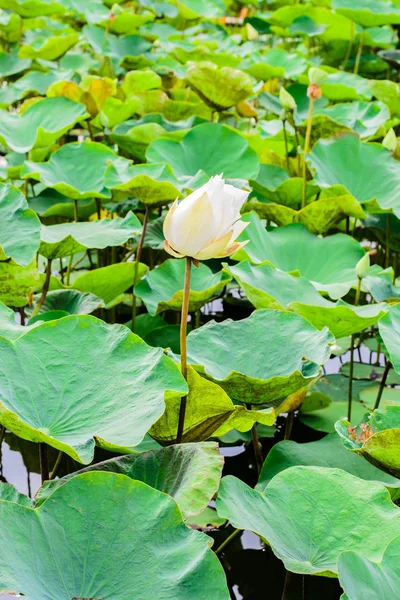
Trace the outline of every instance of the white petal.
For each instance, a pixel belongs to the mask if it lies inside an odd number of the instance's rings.
[[[174,250],[184,255],[194,257],[200,249],[206,246],[213,240],[216,230],[216,225],[213,219],[211,204],[207,195],[204,191],[202,196],[193,198],[189,197],[181,202],[172,217],[170,229],[170,238],[168,241]]]

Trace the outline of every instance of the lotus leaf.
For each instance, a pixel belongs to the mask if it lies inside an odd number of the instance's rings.
[[[213,108],[217,110],[222,110],[230,108],[234,106],[252,94],[253,88],[251,79],[245,72],[225,66],[219,68],[214,64],[210,62],[203,62],[190,66],[186,73],[186,79],[192,89],[208,104]]]
[[[9,527],[2,529],[2,547],[7,550],[2,557],[1,589],[5,591],[16,590],[38,600],[49,594],[62,600],[81,597],[92,598],[99,595],[110,598],[117,592],[120,600],[128,600],[134,596],[146,598],[164,596],[165,600],[207,599],[211,594],[218,600],[227,600],[229,596],[222,568],[209,547],[209,538],[204,534],[189,530],[183,523],[181,513],[175,501],[168,496],[143,483],[115,473],[93,472],[75,477],[56,490],[40,507],[33,510],[11,502],[1,501],[0,510]],[[24,542],[27,530],[34,535],[36,548],[41,548],[38,560],[33,558],[31,545]],[[63,538],[54,535],[54,522],[69,523]],[[138,560],[138,547],[142,553],[144,547],[149,550]],[[118,578],[110,577],[110,572],[119,572]],[[105,523],[103,528],[97,528],[99,522]],[[124,525],[128,518],[131,528]],[[119,574],[122,564],[126,566]]]
[[[35,327],[14,341],[0,338],[0,351],[3,355],[3,368],[0,380],[1,411],[0,420],[7,428],[25,439],[44,442],[67,453],[79,462],[90,463],[93,457],[95,442],[104,447],[117,450],[132,447],[139,443],[149,428],[164,412],[164,395],[169,389],[185,393],[186,385],[177,368],[159,349],[151,348],[124,326],[106,324],[90,316],[81,315],[67,317]],[[16,380],[14,372],[19,371],[18,364],[28,354],[31,358],[23,373]],[[113,363],[120,374],[117,380],[109,375]],[[87,379],[86,372],[95,364],[97,370]],[[118,391],[112,389],[117,384]],[[35,387],[30,386],[34,379]]]
[[[400,359],[399,346],[400,324],[400,305],[395,305],[391,307],[389,312],[379,321],[379,332],[385,345],[387,351],[392,364],[397,373],[400,373]]]
[[[89,222],[77,222],[47,226],[42,225],[40,236],[41,238],[39,253],[50,260],[72,255],[89,248],[96,248],[100,249],[112,246],[117,246],[124,243],[129,239],[140,235],[142,227],[141,223],[133,213],[129,212],[124,219],[118,217],[114,219],[105,219]]]
[[[337,575],[339,555],[344,551],[361,551],[371,560],[380,560],[387,545],[400,529],[400,510],[392,503],[389,493],[382,484],[361,479],[341,469],[309,466],[294,466],[279,473],[274,477],[263,492],[254,490],[236,478],[229,476],[222,479],[217,502],[217,510],[220,517],[228,518],[235,528],[252,530],[268,541],[273,551],[284,563],[286,568],[295,573],[308,574]],[[353,510],[346,510],[350,505]]]

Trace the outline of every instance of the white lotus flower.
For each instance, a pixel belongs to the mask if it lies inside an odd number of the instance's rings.
[[[178,258],[186,256],[191,257],[196,260],[204,260],[229,256],[244,246],[247,242],[237,242],[236,239],[249,223],[240,220],[240,210],[249,193],[238,189],[226,183],[221,175],[211,178],[207,183],[180,202],[176,200],[168,212],[164,222],[163,230],[165,239],[164,246],[168,253]]]

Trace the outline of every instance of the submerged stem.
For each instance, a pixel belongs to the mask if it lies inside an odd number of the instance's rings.
[[[186,339],[187,333],[187,323],[189,308],[190,285],[192,258],[190,257],[186,257],[186,263],[183,296],[183,300],[181,313],[180,336],[181,368],[182,375],[187,381],[187,343]],[[183,396],[181,399],[180,406],[177,435],[177,443],[181,443],[183,435],[187,400],[187,396]]]
[[[311,135],[312,123],[313,110],[314,102],[313,98],[309,98],[309,108],[307,124],[305,140],[303,159],[303,177],[302,200],[302,208],[304,208],[306,203],[306,197],[307,175],[307,168],[306,157],[309,151]]]
[[[132,308],[132,316],[131,329],[133,333],[135,332],[137,307],[136,306],[136,298],[134,290],[136,284],[138,279],[140,259],[145,237],[149,215],[149,211],[148,207],[146,207],[140,240],[137,248],[135,260],[135,266],[133,287]]]
[[[215,554],[218,555],[229,545],[231,541],[232,541],[238,536],[243,533],[243,530],[239,529],[235,529],[221,544],[215,551]]]

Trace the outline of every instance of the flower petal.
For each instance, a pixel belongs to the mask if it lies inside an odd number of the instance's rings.
[[[170,245],[167,240],[164,240],[164,250],[168,253],[176,258],[182,258],[185,256],[181,254],[172,249]]]
[[[229,244],[231,239],[231,233],[233,232],[228,232],[222,237],[211,243],[206,247],[202,249],[198,252],[194,258],[201,260],[206,260],[220,256],[224,256],[224,251]]]
[[[216,224],[213,218],[211,204],[207,194],[204,192],[200,197],[196,197],[194,201],[189,197],[181,202],[174,214],[171,222],[169,243],[174,249],[184,255],[193,257],[213,240],[216,234]]]
[[[172,220],[172,218],[178,206],[178,200],[175,200],[175,201],[168,211],[163,224],[163,233],[166,240],[170,239]]]

